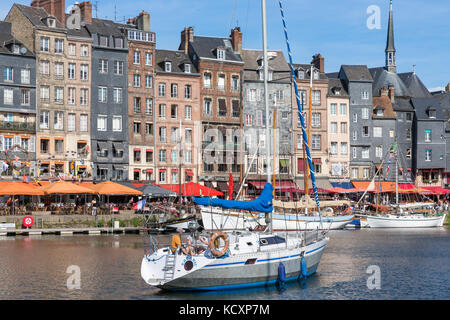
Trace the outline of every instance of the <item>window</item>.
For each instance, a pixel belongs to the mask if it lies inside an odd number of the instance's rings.
[[[336,142],[331,142],[331,146],[330,151],[331,155],[337,155],[338,151],[337,150],[338,143]]]
[[[368,100],[369,98],[369,92],[367,91],[362,91],[361,94],[361,99],[364,100]]]
[[[382,145],[378,145],[380,146],[376,146],[376,157],[378,158],[382,158],[383,156],[383,149]]]
[[[80,131],[83,132],[87,132],[88,130],[88,115],[85,114],[81,114],[80,117]]]
[[[352,158],[355,159],[357,158],[357,149],[358,148],[354,147],[352,149]]]
[[[431,130],[427,129],[426,131],[425,129],[425,133],[424,142],[432,142],[432,134]]]
[[[133,86],[136,87],[140,87],[140,75],[138,74],[134,74],[133,77]]]
[[[152,53],[150,52],[146,52],[145,55],[145,64],[149,66],[153,65],[152,64]]]
[[[118,104],[122,103],[122,88],[113,88],[113,102],[117,104]]]
[[[239,77],[237,76],[232,76],[231,83],[231,90],[234,91],[239,91]]]
[[[331,104],[330,107],[330,114],[332,115],[336,115],[337,113],[337,104]]]
[[[352,136],[353,140],[356,141],[357,139],[357,130],[354,130]]]
[[[363,126],[362,135],[364,137],[369,137],[369,127],[367,126]]]
[[[159,104],[159,118],[165,118],[166,114],[166,105],[164,104]]]
[[[185,85],[185,98],[187,99],[191,99],[192,89],[191,85]]]
[[[373,130],[373,137],[382,137],[382,127],[374,127]]]
[[[337,122],[331,122],[330,127],[330,133],[332,134],[336,134],[337,132]]]
[[[412,113],[406,113],[406,120],[408,121],[412,121]]]
[[[40,149],[41,153],[49,153],[49,140],[47,139],[40,139]],[[5,139],[5,147],[6,145],[6,137]]]
[[[171,151],[171,161],[172,163],[176,163],[178,162],[177,157],[178,159],[177,154],[177,149],[176,151],[175,149]]]
[[[171,62],[165,62],[164,67],[165,65],[165,72],[171,72],[172,70],[171,66],[172,66]]]
[[[133,97],[133,106],[134,110],[133,108],[135,114],[141,112],[141,98],[139,97]]]
[[[159,127],[159,141],[162,142],[166,142],[166,127]]]
[[[211,74],[209,73],[204,73],[203,84],[204,88],[209,89],[211,88]]]
[[[238,100],[232,100],[232,117],[240,117],[240,101]]]
[[[114,61],[114,74],[117,75],[123,75],[124,65],[123,61],[116,61],[118,60]]]
[[[395,131],[394,130],[390,130],[389,133],[389,137],[394,138]]]
[[[186,150],[185,153],[185,163],[192,163],[192,151],[190,150]]]
[[[141,134],[141,124],[140,122],[136,122],[136,120],[133,124],[133,133],[135,134],[139,134],[137,135]]]
[[[186,63],[184,65],[184,72],[187,73],[191,73],[191,65]]]
[[[159,97],[164,97],[165,95],[165,83],[159,83],[158,88],[158,93]]]
[[[4,121],[7,122],[12,122],[13,120],[13,114],[11,113],[8,113],[4,114]]]
[[[54,129],[57,130],[63,130],[64,116],[64,112],[60,111],[55,111],[54,114]]]
[[[65,40],[59,39],[55,39],[54,42],[54,52],[57,53],[63,53],[64,41]]]
[[[87,45],[81,45],[81,56],[83,57],[85,57],[89,56],[89,49]]]
[[[133,54],[133,64],[140,64],[140,52],[138,51],[134,51]]]
[[[160,182],[166,182],[166,171],[164,170],[165,171],[160,170],[159,174],[159,178]]]
[[[30,105],[30,90],[28,89],[22,89],[21,92],[21,105]]]
[[[106,103],[107,101],[107,88],[105,87],[98,87],[98,101],[101,102]]]
[[[358,177],[358,168],[352,168],[352,177],[353,179],[357,179]]]
[[[7,105],[12,105],[13,103],[13,89],[9,88],[5,88],[4,91],[4,104]]]
[[[340,104],[340,115],[346,115],[347,113],[347,105],[345,104]]]
[[[218,105],[219,109],[218,112],[218,116],[225,117],[227,116],[227,112],[226,101],[225,99],[218,99]]]
[[[212,104],[211,106],[212,100],[208,98],[205,98],[204,101],[204,106],[203,111],[204,115],[206,115],[210,116],[212,113]]]
[[[225,50],[221,49],[217,49],[217,59],[221,60],[225,60]]]
[[[122,116],[116,115],[115,114],[112,118],[112,127],[113,131],[117,132],[121,132],[122,130]]]
[[[68,79],[75,79],[75,71],[76,67],[74,63],[69,63],[68,66]],[[55,63],[55,77],[56,77],[58,73],[57,72],[57,64],[62,65],[58,63]]]
[[[425,149],[425,161],[429,162],[430,161],[432,160],[432,150],[430,149]]]
[[[141,150],[139,149],[135,149],[134,148],[133,153],[134,162],[140,162],[141,160]]]
[[[363,177],[364,179],[368,179],[369,178],[369,174],[370,170],[369,168],[363,168]]]
[[[185,137],[184,142],[189,144],[192,143],[192,130],[191,128],[187,128],[186,130],[185,128]]]
[[[406,138],[407,140],[411,140],[411,130],[412,129],[408,128],[406,130]]]
[[[41,75],[45,75],[48,76],[50,74],[49,67],[50,69],[49,65],[49,61],[41,60],[40,63],[40,71]]]
[[[302,134],[297,134],[297,149],[302,149],[303,147],[303,138]]]
[[[247,126],[251,126],[252,125],[253,115],[249,114],[246,114],[245,117],[245,122]]]
[[[60,87],[55,87],[54,90],[54,99],[55,103],[62,104],[64,101],[64,88]]]
[[[178,88],[177,84],[171,84],[171,96],[172,98],[176,98],[177,96]]]
[[[82,64],[80,70],[80,79],[83,81],[88,81],[88,70],[89,66],[85,64]]]
[[[55,62],[54,67],[54,75],[55,79],[63,79],[64,77],[64,64],[60,62]],[[74,74],[72,80],[75,77]],[[70,77],[70,74],[69,75]]]
[[[108,60],[104,59],[99,59],[98,72],[101,73],[107,73],[108,71]]]
[[[123,45],[123,39],[121,38],[114,38],[115,49],[116,48],[121,48],[125,47]]]
[[[149,150],[146,150],[146,162],[149,163],[153,162],[153,151]]]
[[[369,109],[367,108],[362,108],[362,119],[369,119]]]
[[[357,113],[353,113],[352,118],[353,122],[356,123],[358,118],[358,117]]]
[[[107,131],[107,116],[105,115],[98,115],[97,120],[97,131]]]
[[[41,86],[40,89],[40,96],[41,102],[49,103],[49,96],[50,95],[49,91],[49,87],[47,86]]]
[[[340,129],[341,133],[342,133],[346,134],[347,132],[347,122],[341,122],[341,131]]]
[[[319,135],[312,135],[311,141],[311,145],[313,150],[319,150],[321,147],[321,136]]]
[[[369,159],[370,153],[370,148],[368,147],[363,147],[362,150],[362,158],[365,159]]]
[[[177,105],[173,104],[171,106],[171,118],[173,119],[177,119],[178,107]]]
[[[21,83],[24,84],[30,84],[30,69],[22,69],[21,72]]]
[[[247,100],[252,102],[257,101],[257,90],[255,89],[247,89]]]
[[[348,151],[348,146],[347,142],[341,142],[341,155],[347,155]]]
[[[45,52],[49,52],[49,45],[50,39],[46,37],[41,37],[40,40],[40,51]]]
[[[161,162],[165,162],[166,160],[166,151],[165,149],[161,149],[160,151],[159,149],[159,161]]]
[[[100,36],[99,38],[99,42],[100,46],[108,46],[109,38],[105,36]]]
[[[88,103],[88,99],[89,91],[88,91],[89,89],[82,88],[80,92],[81,92],[80,97],[80,104],[83,105],[87,105]]]
[[[320,92],[321,94],[320,90],[313,90],[312,93],[312,104],[315,105],[320,105],[321,101],[320,103]]]
[[[74,105],[75,103],[75,102],[76,96],[75,98],[76,93],[76,89],[72,87],[69,87],[68,90],[68,104]]]
[[[153,135],[153,125],[150,123],[146,123],[145,132],[146,135]]]
[[[153,113],[153,102],[152,98],[146,98],[145,109],[145,113],[148,115],[152,115]]]
[[[152,76],[150,75],[145,75],[145,87],[148,88],[152,88]]]
[[[72,113],[69,113],[68,116],[68,131],[75,131],[76,129],[75,130],[76,124],[76,115]]]
[[[186,105],[185,108],[185,120],[191,120],[192,118],[192,107],[188,105]]]
[[[225,90],[225,75],[221,74],[218,77],[217,89],[223,91]]]
[[[320,117],[321,119],[321,114],[319,113],[312,113],[311,124],[312,127],[319,128],[321,126],[321,122]]]

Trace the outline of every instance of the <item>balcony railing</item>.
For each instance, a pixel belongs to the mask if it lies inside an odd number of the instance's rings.
[[[6,130],[25,131],[35,131],[36,129],[36,125],[35,123],[23,122],[12,122],[2,121],[4,122],[0,122],[0,130]]]

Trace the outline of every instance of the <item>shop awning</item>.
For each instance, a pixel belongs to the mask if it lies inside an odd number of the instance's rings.
[[[314,163],[320,163],[318,164],[322,163],[321,158],[313,158],[312,161]]]
[[[433,192],[433,194],[439,195],[448,194],[450,193],[450,190],[440,187],[421,187],[424,189],[429,190]]]
[[[297,192],[298,190],[297,186],[291,181],[287,180],[283,180],[285,181],[276,181],[275,185],[275,189],[276,189],[280,192]],[[263,180],[259,180],[257,181],[249,181],[249,184],[253,185],[256,189],[261,190],[263,189],[267,181]]]
[[[223,193],[214,189],[210,188],[207,187],[194,182],[189,182],[181,185],[181,194],[185,196],[223,196]],[[179,186],[180,185],[176,184],[169,185],[157,185],[159,186],[166,189],[174,192],[179,193]]]
[[[377,181],[368,189],[371,181],[352,181],[353,184],[355,188],[359,189],[368,190],[368,192],[383,192],[381,193],[395,192],[395,182],[385,181]],[[381,191],[380,188],[380,182],[381,184]]]
[[[146,172],[149,173],[153,173],[153,169],[146,169]]]

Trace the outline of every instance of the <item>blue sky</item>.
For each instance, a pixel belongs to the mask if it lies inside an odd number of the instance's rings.
[[[342,64],[365,64],[369,67],[383,66],[389,4],[389,0],[283,0],[294,63],[309,63],[313,54],[320,53],[325,57],[325,72],[337,72]],[[239,25],[243,33],[243,47],[249,49],[262,49],[261,30],[261,13],[260,0],[130,0],[126,1],[104,0],[90,0],[93,4],[97,1],[99,18],[114,19],[116,11],[117,22],[123,22],[124,18],[137,16],[142,9],[151,14],[151,28],[157,35],[157,49],[177,49],[180,41],[180,31],[187,26],[193,26],[196,35],[225,37],[229,35],[231,28]],[[450,80],[450,18],[450,5],[448,0],[393,0],[398,72],[410,72],[415,64],[417,73],[428,88],[444,87]],[[269,49],[286,51],[281,19],[277,0],[267,0],[268,41]],[[367,24],[368,17],[367,8],[372,5],[379,6],[381,14],[381,29],[368,29]],[[31,0],[0,0],[0,19],[4,19],[13,3],[31,4]],[[75,1],[66,0],[66,6],[72,5]]]

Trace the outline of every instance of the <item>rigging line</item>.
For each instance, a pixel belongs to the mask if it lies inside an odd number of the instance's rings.
[[[309,147],[309,143],[305,127],[305,122],[302,114],[303,106],[300,101],[299,92],[297,84],[297,80],[293,66],[292,56],[287,33],[287,28],[283,10],[281,0],[278,0],[283,26],[286,43],[288,54],[289,60],[289,64],[293,78],[297,104],[299,111],[299,115],[301,123],[304,144],[306,151],[313,188],[314,193],[317,207],[320,218],[320,224],[322,229],[322,217],[317,187],[316,188],[316,183],[313,164]]]
[[[234,6],[232,12],[232,14],[230,22],[230,26],[229,30],[233,29],[232,28],[233,21],[235,17],[235,15],[237,4],[237,0],[234,1]]]

